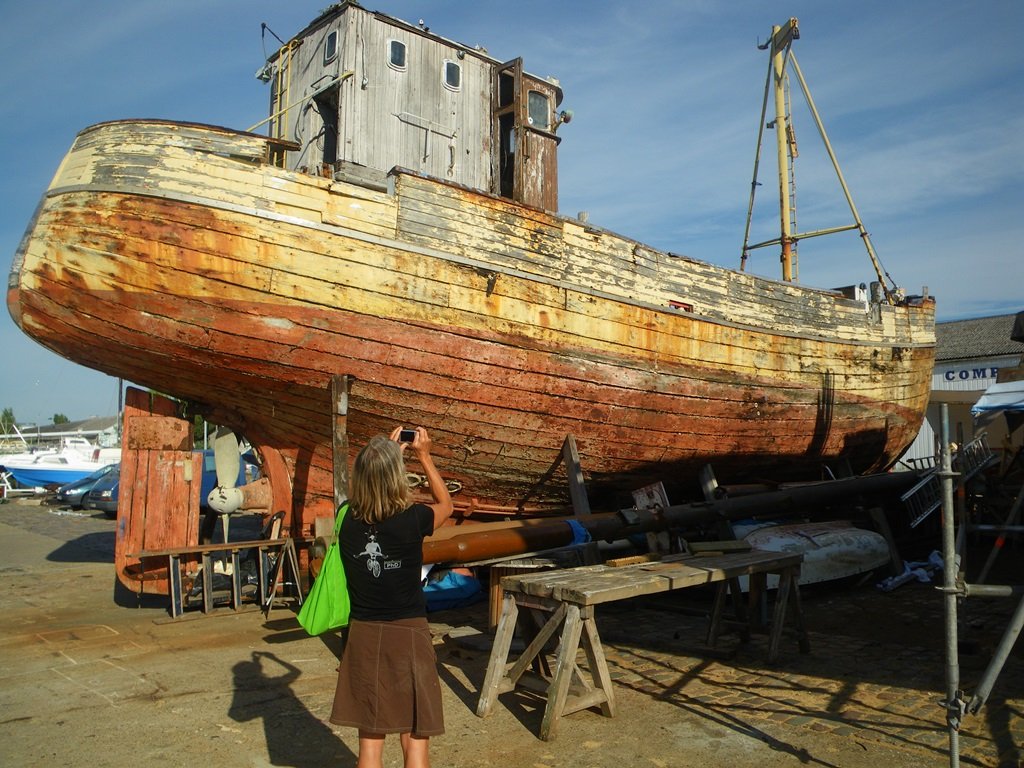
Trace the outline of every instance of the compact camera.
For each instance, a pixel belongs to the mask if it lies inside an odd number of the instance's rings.
[[[401,429],[399,435],[399,442],[411,443],[415,441],[416,435],[416,430],[412,429]]]

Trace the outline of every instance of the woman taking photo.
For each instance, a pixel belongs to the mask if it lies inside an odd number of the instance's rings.
[[[400,733],[405,768],[429,768],[429,737],[444,733],[441,693],[422,584],[422,541],[452,515],[451,497],[430,456],[431,441],[425,429],[417,428],[414,435],[397,427],[389,437],[374,436],[356,457],[350,481],[349,511],[342,523],[339,545],[351,602],[350,621],[330,720],[333,724],[356,727],[359,732],[358,768],[381,768],[385,735]],[[434,504],[412,503],[402,454],[409,448],[423,467]],[[411,443],[399,441],[403,437],[412,437]]]

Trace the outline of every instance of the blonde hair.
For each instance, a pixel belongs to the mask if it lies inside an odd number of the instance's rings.
[[[401,449],[397,443],[382,435],[372,437],[356,457],[350,482],[350,505],[356,517],[369,524],[376,524],[404,510],[409,505],[410,495]]]

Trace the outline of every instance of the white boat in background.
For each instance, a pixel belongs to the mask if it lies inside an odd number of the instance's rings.
[[[120,448],[100,448],[83,437],[66,437],[58,449],[42,449],[0,458],[0,471],[7,473],[21,486],[28,488],[40,488],[74,482],[109,464],[120,462]]]
[[[866,573],[886,565],[892,559],[885,537],[875,531],[859,528],[847,521],[805,522],[790,524],[778,524],[760,521],[752,525],[733,524],[735,535],[757,549],[788,553],[799,553],[804,556],[799,584],[804,585],[841,579]],[[769,589],[777,587],[779,577],[769,575],[767,585]]]

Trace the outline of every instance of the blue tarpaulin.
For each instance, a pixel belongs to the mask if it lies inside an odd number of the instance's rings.
[[[462,574],[455,571],[449,571],[442,578],[428,582],[424,587],[424,591],[428,612],[465,606],[473,604],[482,598],[483,592],[481,584],[475,577]]]

